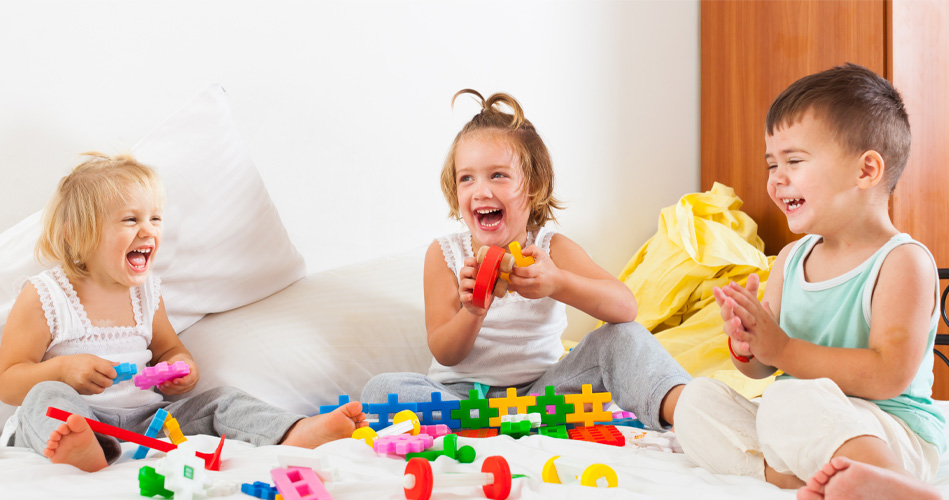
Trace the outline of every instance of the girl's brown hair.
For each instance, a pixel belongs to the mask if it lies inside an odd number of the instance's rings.
[[[456,136],[450,148],[441,173],[441,189],[450,206],[449,216],[460,220],[455,160],[458,144],[470,134],[477,133],[491,134],[508,143],[518,158],[524,177],[523,187],[528,197],[528,206],[530,211],[526,229],[533,231],[544,225],[547,221],[556,220],[552,210],[562,209],[562,203],[553,196],[554,174],[549,152],[543,141],[530,121],[526,119],[519,103],[510,95],[502,93],[495,93],[486,100],[479,92],[471,89],[464,89],[457,92],[452,99],[452,107],[456,98],[463,94],[471,94],[481,101],[482,110],[469,121]],[[513,110],[513,115],[499,109],[498,104],[504,104]]]
[[[35,252],[38,260],[48,259],[61,264],[67,276],[71,278],[83,277],[87,275],[86,263],[98,245],[103,222],[114,204],[125,200],[130,187],[137,186],[150,193],[158,206],[162,206],[164,202],[164,192],[160,178],[154,170],[137,162],[134,158],[128,155],[107,156],[96,152],[82,154],[91,158],[73,169],[71,173],[61,179],[54,195],[46,208],[43,219],[43,232],[38,240]]]

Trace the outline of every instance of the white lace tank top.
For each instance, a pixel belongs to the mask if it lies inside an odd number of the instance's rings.
[[[434,359],[429,371],[429,378],[442,383],[477,382],[496,387],[508,387],[522,384],[536,380],[563,355],[561,337],[567,325],[566,308],[564,304],[548,297],[541,299],[527,299],[516,293],[507,293],[504,297],[495,298],[486,315],[471,352],[462,362],[454,366],[443,366]],[[470,232],[465,231],[438,238],[447,264],[457,278],[466,257],[473,257]],[[536,234],[529,233],[524,246],[535,244],[548,253],[551,239],[555,232],[542,227]]]
[[[94,326],[88,318],[79,298],[61,267],[57,266],[29,279],[40,296],[52,340],[43,358],[44,361],[58,356],[85,353],[96,355],[116,363],[129,362],[137,365],[139,374],[151,359],[152,353],[148,348],[152,338],[152,321],[160,300],[160,280],[150,274],[144,285],[130,289],[131,304],[136,326],[101,327]],[[139,390],[131,380],[112,385],[101,394],[83,396],[92,405],[122,408],[130,408],[161,401],[161,396],[152,390]]]

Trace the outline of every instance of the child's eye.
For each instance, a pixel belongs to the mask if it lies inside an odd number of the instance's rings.
[[[492,178],[501,178],[506,177],[506,174],[499,172],[492,174]]]
[[[472,176],[468,175],[464,175],[460,177],[459,176],[458,182],[464,182],[472,180]]]
[[[154,222],[161,222],[162,218],[159,216],[154,216],[150,219]]]
[[[127,217],[123,219],[123,222],[135,223],[138,220],[134,217]]]
[[[773,163],[769,163],[767,166],[767,169],[770,170],[777,168],[777,164]]]

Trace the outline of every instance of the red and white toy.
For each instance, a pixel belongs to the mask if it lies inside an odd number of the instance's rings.
[[[481,473],[449,473],[434,475],[429,461],[420,457],[413,458],[407,464],[403,481],[406,498],[410,500],[429,500],[434,488],[461,486],[481,486],[486,498],[494,500],[505,500],[510,494],[512,479],[509,466],[506,460],[500,456],[490,456],[483,463]]]

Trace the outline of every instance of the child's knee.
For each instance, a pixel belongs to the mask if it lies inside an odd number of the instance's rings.
[[[62,404],[61,402],[80,398],[77,391],[67,384],[57,381],[43,381],[33,386],[25,397],[21,406],[25,412],[31,412],[38,411],[44,414],[49,406],[53,406],[57,407]],[[72,408],[60,408],[71,412]]]

